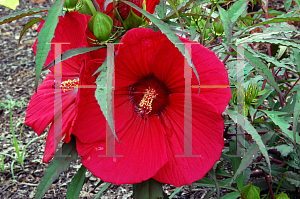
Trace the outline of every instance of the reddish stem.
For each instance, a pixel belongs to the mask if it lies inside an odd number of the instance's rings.
[[[270,191],[271,197],[272,199],[276,199],[275,198],[271,185],[267,175],[265,171],[263,171],[264,176],[267,183],[268,187]]]
[[[289,93],[298,82],[300,79],[299,77],[296,82],[294,84],[285,95],[284,98],[286,98]]]
[[[101,12],[99,5],[96,0],[92,0],[92,2],[96,10],[96,11],[100,11]]]

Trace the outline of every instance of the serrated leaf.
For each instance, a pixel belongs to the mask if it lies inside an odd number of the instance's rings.
[[[12,9],[15,10],[16,8],[19,4],[19,0],[0,0],[0,5],[3,5]]]
[[[222,22],[223,27],[225,34],[225,35],[227,39],[227,43],[230,43],[231,42],[232,32],[233,25],[229,16],[229,13],[224,9],[218,5],[217,6],[220,13],[220,18]]]
[[[67,196],[66,194],[67,199],[77,199],[79,197],[80,193],[81,190],[84,183],[85,177],[85,173],[87,170],[87,168],[83,165],[82,165],[75,176],[73,177],[71,182],[68,187],[67,192]]]
[[[274,18],[270,18],[264,21],[253,25],[243,29],[242,31],[237,32],[238,35],[244,33],[242,32],[247,32],[251,30],[252,29],[256,28],[257,26],[261,26],[267,24],[283,22],[294,21],[300,21],[300,15],[298,15],[292,12],[289,12],[289,13],[281,15],[278,16]]]
[[[292,184],[296,186],[296,187],[300,187],[300,175],[291,171],[289,171],[285,172],[282,176],[284,178]]]
[[[244,49],[244,54],[247,59],[252,66],[257,70],[260,75],[264,77],[271,86],[281,95],[281,91],[278,85],[275,80],[273,75],[270,71],[268,67],[258,58],[254,56],[246,49]]]
[[[257,186],[252,185],[252,183],[244,187],[243,188],[242,192],[241,192],[246,199],[260,199],[260,191],[259,187],[255,187]]]
[[[67,169],[67,168],[73,159],[74,160],[77,158],[78,154],[76,150],[76,146],[75,137],[72,137],[71,141],[68,143],[64,143],[61,149],[57,152],[52,161],[47,168],[44,176],[40,184],[39,184],[37,192],[35,198],[37,199],[41,199],[47,191],[51,186],[54,180],[56,180],[61,172]]]
[[[62,13],[62,9],[64,4],[64,0],[60,0],[62,1],[55,1],[53,5],[49,11],[47,15],[47,19],[41,29],[37,38],[38,39],[37,43],[36,60],[36,74],[35,89],[37,92],[38,82],[39,78],[44,64],[47,58],[49,52],[51,48],[51,46],[50,41],[51,43],[53,36],[54,38],[54,33],[59,20],[59,17]]]
[[[299,122],[300,106],[300,88],[299,86],[296,96],[296,101],[293,114],[293,134],[294,142],[296,143],[300,143],[299,136],[300,135],[296,132],[297,128],[298,124],[299,126]]]
[[[235,23],[237,20],[240,15],[241,17],[241,15],[245,10],[246,12],[247,5],[248,7],[248,3],[249,1],[247,0],[240,0],[236,2],[235,2],[228,11],[228,15],[230,20],[231,20],[232,24],[236,24]]]
[[[280,152],[282,156],[286,156],[290,154],[292,151],[293,153],[293,148],[294,150],[293,146],[288,145],[284,144],[282,145],[280,145],[275,147],[277,150],[278,151]]]
[[[300,72],[300,50],[297,48],[293,48],[293,53],[295,62],[297,65],[298,72]]]
[[[271,166],[269,156],[266,149],[265,145],[261,137],[257,132],[255,128],[251,125],[247,118],[233,110],[227,109],[225,111],[234,122],[236,119],[236,117],[240,117],[244,118],[244,119],[243,123],[239,123],[239,125],[245,129],[252,137],[256,142],[260,150],[266,159],[267,165],[268,163],[269,170],[271,170]],[[239,172],[242,172],[242,170],[241,168]],[[237,122],[240,122],[240,120],[237,120]],[[245,161],[247,161],[246,159]]]
[[[159,28],[163,34],[165,34],[169,40],[170,40],[186,59],[188,62],[188,63],[192,68],[197,78],[200,87],[200,82],[200,81],[198,73],[192,61],[191,57],[189,53],[185,53],[186,48],[176,34],[170,29],[168,25],[148,12],[140,8],[134,4],[130,2],[122,0],[120,0],[124,3],[130,6],[135,9],[141,13],[145,16]],[[200,92],[200,88],[199,89],[199,94]]]
[[[267,114],[275,124],[279,126],[282,131],[282,134],[289,138],[294,142],[295,140],[293,134],[293,132],[287,129],[291,126],[290,125],[286,120],[285,122],[284,117],[279,117],[279,115],[283,115],[287,113],[284,112],[270,111],[263,110],[259,110]],[[297,133],[296,135],[296,140],[297,144],[300,144],[300,137]]]
[[[22,38],[22,37],[26,30],[36,23],[40,22],[41,20],[41,18],[37,17],[39,18],[34,18],[27,23],[22,30],[20,34],[19,40],[18,43],[18,48],[20,43],[20,42]]]
[[[231,192],[231,193],[224,195],[226,196],[221,197],[221,199],[235,199],[242,196],[240,194],[239,192]]]
[[[163,194],[162,185],[161,183],[153,179],[148,179],[150,180],[147,180],[137,184],[136,185],[135,189],[133,191],[133,199],[152,199],[163,198]]]
[[[22,18],[26,16],[28,16],[44,12],[48,11],[49,8],[36,8],[28,10],[15,13],[8,15],[9,16],[5,16],[1,18],[0,19],[0,25],[5,24],[3,23],[8,23],[15,20]]]
[[[101,46],[94,46],[92,47],[81,47],[74,49],[67,50],[67,51],[60,55],[58,56],[61,56],[61,59],[58,61],[53,60],[53,61],[42,69],[42,71],[44,71],[63,61],[65,61],[74,56],[76,56],[80,54],[82,54],[93,51],[103,48],[105,47]]]

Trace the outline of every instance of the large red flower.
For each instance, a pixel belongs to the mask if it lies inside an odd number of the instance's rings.
[[[213,166],[220,157],[223,147],[223,132],[224,122],[221,116],[231,96],[229,87],[216,88],[212,85],[228,85],[229,83],[227,71],[215,54],[199,44],[192,44],[192,60],[199,74],[201,85],[205,85],[198,96],[198,88],[192,88],[192,119],[191,123],[192,129],[192,135],[193,155],[201,155],[196,157],[176,157],[184,154],[184,107],[185,93],[184,58],[175,46],[160,32],[155,32],[150,29],[138,28],[130,31],[122,38],[115,61],[114,121],[116,133],[121,143],[115,142],[116,155],[123,155],[123,157],[103,157],[106,153],[105,126],[97,125],[97,129],[90,127],[88,131],[84,127],[88,125],[93,125],[93,121],[88,123],[83,121],[75,124],[74,128],[80,129],[73,133],[77,139],[77,149],[82,158],[82,163],[95,175],[105,181],[117,184],[136,183],[152,178],[164,183],[172,184],[176,186],[187,185],[202,178]],[[95,108],[96,101],[78,101],[79,112],[89,112],[102,123],[100,114]],[[194,72],[190,85],[199,85]],[[186,39],[180,38],[184,42],[191,42]],[[82,95],[79,99],[84,99]],[[83,119],[85,114],[81,114]]]
[[[47,162],[53,158],[49,155],[54,155],[54,151],[58,148],[54,144],[55,136],[64,137],[63,142],[70,142],[71,128],[74,123],[76,117],[75,102],[78,90],[78,85],[85,85],[85,79],[95,80],[88,85],[92,85],[95,81],[96,77],[88,76],[86,74],[86,67],[93,68],[99,67],[106,55],[106,49],[101,49],[95,52],[76,56],[62,62],[62,81],[61,85],[62,113],[62,130],[61,135],[54,131],[54,107],[59,104],[54,104],[55,94],[55,87],[54,83],[55,76],[53,66],[46,78],[38,88],[36,93],[34,93],[28,106],[25,120],[25,124],[31,127],[40,135],[51,122],[51,124],[46,143],[43,161]],[[67,12],[64,17],[60,17],[52,43],[57,42],[68,42],[71,44],[62,44],[62,53],[70,49],[87,46],[87,42],[85,32],[88,21],[91,16],[83,15],[76,12]],[[47,65],[53,61],[54,57],[54,45],[52,45],[51,50],[48,55],[45,65]],[[44,21],[40,24],[38,31],[42,28]],[[33,47],[35,54],[37,40]],[[93,56],[97,58],[92,60]],[[90,119],[87,116],[86,119]]]

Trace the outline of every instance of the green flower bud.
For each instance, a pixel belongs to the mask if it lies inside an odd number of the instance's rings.
[[[223,25],[220,23],[216,21],[213,21],[212,25],[213,23],[214,32],[215,30],[215,35],[220,36],[223,34],[224,30]]]
[[[79,0],[65,0],[64,7],[68,9],[74,10],[78,1]]]
[[[113,26],[113,22],[111,18],[107,15],[99,11],[97,11],[90,20],[88,24],[88,27],[89,29],[99,41],[106,41],[110,38],[111,32]]]
[[[93,16],[96,12],[96,10],[91,0],[82,0],[83,2],[83,4],[80,10],[79,9],[79,13]]]
[[[245,93],[245,102],[246,104],[250,104],[258,95],[259,90],[257,85],[252,83],[251,82],[248,86],[248,87]]]
[[[123,22],[123,25],[126,30],[129,30],[133,28],[138,28],[141,24],[142,26],[143,20],[143,19],[135,14],[132,10],[131,8],[127,17]]]

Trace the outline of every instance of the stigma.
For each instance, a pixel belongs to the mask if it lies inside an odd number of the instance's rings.
[[[140,113],[145,114],[149,114],[152,110],[152,105],[153,99],[155,99],[156,98],[158,94],[157,94],[155,89],[149,87],[144,94],[143,98],[142,99],[139,104],[139,109]]]
[[[69,79],[67,80],[62,82],[60,88],[61,86],[62,91],[64,92],[71,91],[77,88],[78,88],[79,83],[79,79],[75,79],[71,80]]]

